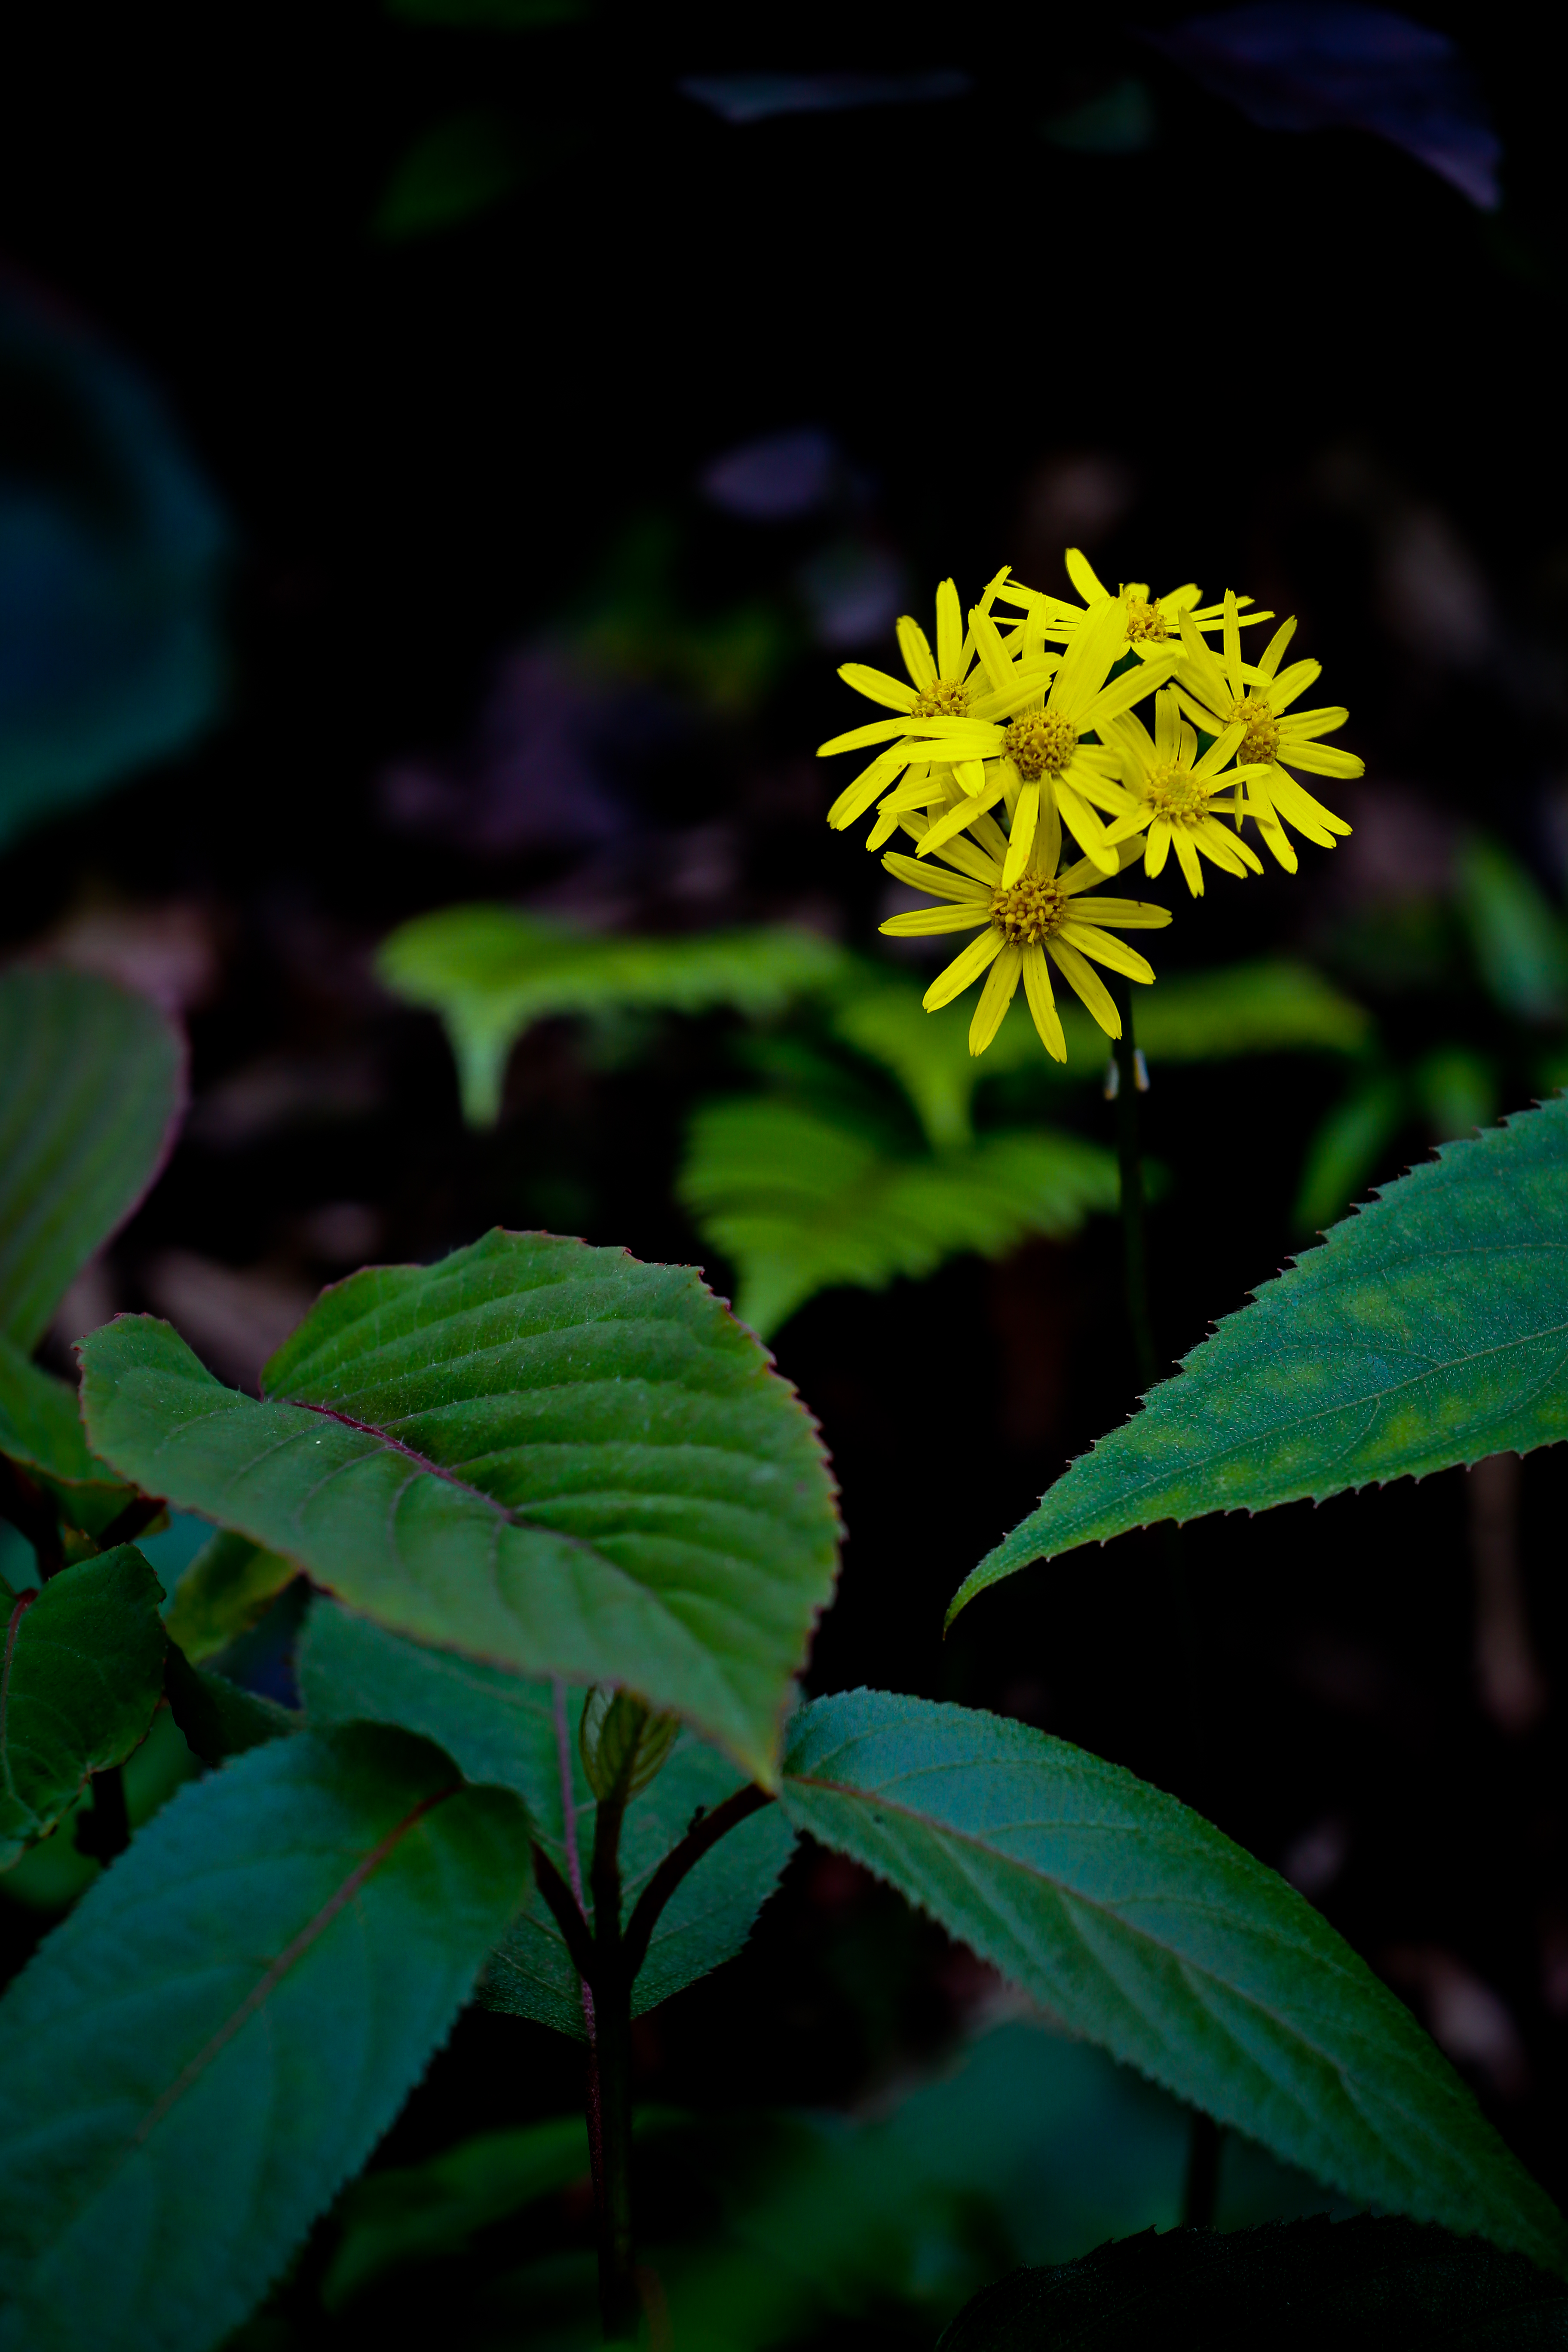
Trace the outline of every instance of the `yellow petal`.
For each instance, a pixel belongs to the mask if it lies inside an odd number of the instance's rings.
[[[1121,1034],[1121,1019],[1113,999],[1086,958],[1058,933],[1047,941],[1049,953],[1102,1031],[1114,1039]]]
[[[1007,887],[1019,879],[1026,869],[1038,820],[1040,803],[1040,789],[1037,783],[1025,785],[1019,795],[1014,816],[1003,876],[1003,887]]]
[[[965,949],[929,986],[922,999],[923,1008],[931,1013],[951,1002],[984,972],[1006,943],[1001,929],[992,925]]]
[[[847,663],[840,667],[837,674],[849,686],[868,698],[898,711],[908,713],[913,710],[917,697],[913,688],[886,673],[861,664]]]
[[[1004,947],[989,970],[969,1031],[969,1050],[972,1057],[983,1054],[994,1036],[1007,1011],[1017,986],[1021,965],[1021,950],[1011,941]]]
[[[1038,1033],[1047,1050],[1057,1061],[1065,1063],[1067,1058],[1065,1035],[1055,1006],[1047,958],[1039,945],[1031,945],[1023,950],[1023,976],[1027,1002]]]

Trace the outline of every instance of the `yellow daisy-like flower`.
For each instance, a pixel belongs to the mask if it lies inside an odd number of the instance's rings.
[[[1182,616],[1184,657],[1174,675],[1183,707],[1201,730],[1221,736],[1235,723],[1242,724],[1239,760],[1260,770],[1248,778],[1246,808],[1279,865],[1295,873],[1300,859],[1284,829],[1286,821],[1319,846],[1330,848],[1352,828],[1321,803],[1289,772],[1289,768],[1347,780],[1364,773],[1363,760],[1319,739],[1345,723],[1349,714],[1342,705],[1296,712],[1290,708],[1321,674],[1321,664],[1307,659],[1279,668],[1298,624],[1290,618],[1277,631],[1256,666],[1243,664],[1235,600],[1227,593],[1223,618],[1223,647],[1218,655],[1205,644],[1188,616]]]
[[[1189,583],[1158,598],[1152,597],[1147,583],[1124,583],[1116,593],[1125,612],[1125,644],[1145,662],[1165,646],[1179,646],[1181,615],[1185,613],[1201,632],[1223,625],[1225,604],[1202,604],[1198,585]],[[1035,591],[1006,578],[994,590],[997,601],[1039,614],[1045,636],[1067,642],[1097,605],[1114,600],[1079,549],[1067,549],[1063,559],[1071,582],[1084,601],[1080,605]],[[1270,612],[1239,610],[1253,604],[1249,595],[1235,599],[1242,627],[1274,617]]]
[[[1107,839],[1115,845],[1143,835],[1145,872],[1152,879],[1163,870],[1173,846],[1192,895],[1203,895],[1205,885],[1199,852],[1232,875],[1264,870],[1251,846],[1219,821],[1216,808],[1234,817],[1247,811],[1240,787],[1268,771],[1261,764],[1225,768],[1245,737],[1247,728],[1238,720],[1224,730],[1199,757],[1196,732],[1181,716],[1178,692],[1169,688],[1156,691],[1153,736],[1131,712],[1112,724],[1110,738],[1121,758],[1124,811],[1108,828]]]
[[[1097,609],[1071,639],[1053,675],[1036,667],[1027,656],[1033,625],[1027,623],[1014,671],[1020,688],[1006,724],[976,725],[962,740],[966,767],[954,771],[959,789],[919,836],[919,856],[925,857],[970,827],[977,815],[1004,801],[1011,820],[1003,887],[1016,883],[1026,869],[1037,827],[1048,812],[1066,825],[1086,855],[1109,875],[1121,869],[1118,854],[1093,803],[1124,806],[1113,783],[1119,761],[1102,742],[1089,742],[1171,673],[1178,657],[1173,649],[1163,650],[1156,667],[1131,667],[1111,679],[1109,673],[1126,650],[1120,605],[1111,600]],[[989,616],[975,614],[973,625],[983,658],[1006,659]],[[905,809],[913,793],[906,789],[884,803],[883,817]]]
[[[900,716],[849,730],[817,747],[819,757],[880,745],[877,756],[836,799],[827,814],[835,829],[847,829],[912,764],[922,781],[934,776],[929,798],[939,799],[975,727],[1004,714],[1010,695],[1028,698],[1011,665],[1012,637],[1024,638],[1022,626],[1013,629],[1005,646],[993,624],[984,662],[975,636],[978,617],[989,617],[991,600],[1005,572],[989,584],[965,632],[955,583],[942,582],[936,596],[937,644],[935,656],[918,622],[900,616],[896,630],[910,683],[858,662],[842,665],[838,674],[850,687]],[[1037,648],[1037,667],[1042,677],[1059,657],[1044,654],[1042,639]],[[969,780],[972,790],[981,782],[977,769]]]
[[[1163,928],[1172,920],[1168,910],[1142,901],[1081,896],[1101,876],[1098,864],[1087,858],[1058,873],[1062,834],[1055,808],[1048,805],[1041,814],[1024,871],[1010,882],[1005,879],[1008,843],[994,818],[984,813],[972,822],[969,833],[948,840],[941,863],[925,863],[894,853],[882,859],[887,871],[944,903],[892,918],[879,927],[885,934],[908,937],[973,929],[980,933],[925,991],[925,1009],[938,1011],[984,973],[984,983],[969,1031],[970,1052],[979,1055],[993,1040],[1022,979],[1030,1011],[1047,1051],[1058,1061],[1066,1060],[1065,1037],[1054,999],[1049,966],[1054,962],[1104,1032],[1114,1039],[1122,1032],[1120,1010],[1093,966],[1096,961],[1139,982],[1151,982],[1155,975],[1146,960],[1113,935],[1115,929]],[[1138,845],[1125,842],[1115,854],[1122,866],[1137,858]]]

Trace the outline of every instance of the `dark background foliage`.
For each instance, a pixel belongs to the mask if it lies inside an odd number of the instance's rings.
[[[170,1312],[222,1373],[246,1381],[315,1286],[365,1256],[431,1256],[500,1219],[700,1261],[669,1186],[689,1106],[742,1076],[739,1031],[720,1018],[607,1035],[551,1024],[519,1049],[500,1129],[466,1133],[439,1033],[377,992],[368,953],[399,919],[451,900],[499,895],[601,923],[671,929],[794,919],[866,944],[882,903],[879,870],[820,821],[830,792],[811,749],[847,718],[838,658],[889,658],[891,621],[952,572],[967,596],[1003,562],[1051,589],[1070,541],[1109,577],[1238,585],[1300,624],[1368,767],[1347,845],[1177,909],[1163,971],[1294,948],[1376,1013],[1391,1070],[1463,1050],[1504,1112],[1539,1092],[1568,1007],[1489,994],[1457,906],[1455,844],[1480,825],[1560,904],[1568,861],[1568,530],[1559,362],[1568,286],[1557,68],[1510,8],[1422,8],[1458,41],[1503,140],[1502,205],[1487,213],[1397,147],[1359,131],[1262,131],[1140,37],[1180,11],[1022,9],[935,23],[843,5],[742,21],[733,11],[599,9],[526,30],[455,28],[345,5],[189,11],[62,5],[8,28],[0,92],[0,239],[18,301],[61,304],[156,383],[233,527],[222,716],[186,751],[15,842],[0,866],[0,928],[139,977],[191,1013],[196,1108],[170,1174],[74,1308],[79,1328],[123,1305]],[[1033,1571],[976,1604],[944,1646],[941,1611],[960,1576],[1134,1395],[1111,1228],[1032,1246],[995,1268],[962,1259],[924,1286],[821,1296],[776,1345],[834,1449],[849,1534],[842,1599],[816,1644],[814,1687],[868,1680],[1013,1712],[1177,1788],[1301,1885],[1414,2002],[1553,2191],[1567,2189],[1568,1866],[1562,1807],[1561,1463],[1528,1463],[1516,1521],[1539,1696],[1509,1711],[1478,1677],[1477,1516],[1465,1476],[1190,1532],[1178,1591],[1158,1534]],[[942,2045],[981,1991],[973,1969],[846,1865],[803,1856],[745,1958],[639,2028],[645,2092],[664,2101],[849,2101]],[[1172,1360],[1284,1262],[1304,1152],[1346,1079],[1325,1061],[1155,1070],[1147,1141],[1169,1174],[1152,1237],[1161,1352]],[[574,2054],[511,2021],[473,2018],[398,2128],[403,2157],[575,2096]],[[730,123],[679,91],[683,76],[823,69],[969,72],[964,98]],[[803,434],[782,518],[738,511],[714,461],[780,433]],[[494,201],[419,201],[409,152],[445,120],[489,166]],[[1062,124],[1120,91],[1134,130],[1087,149]],[[1390,1177],[1446,1130],[1414,1108],[1371,1172]],[[1110,1111],[1080,1093],[1062,1115],[1109,1140]]]

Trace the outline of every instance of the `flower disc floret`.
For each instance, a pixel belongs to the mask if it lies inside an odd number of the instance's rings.
[[[1014,761],[1025,782],[1037,782],[1045,773],[1058,777],[1071,762],[1079,740],[1079,730],[1065,717],[1042,709],[1016,717],[1006,728],[1004,744],[1005,754]]]
[[[968,711],[970,698],[966,687],[959,683],[939,680],[917,692],[912,707],[912,715],[921,718],[964,716]]]
[[[1057,884],[1034,874],[1026,874],[1016,883],[994,893],[991,905],[991,919],[1010,943],[1021,946],[1035,945],[1058,929],[1068,902]]]
[[[1144,795],[1152,811],[1167,822],[1196,826],[1210,814],[1211,781],[1194,775],[1191,768],[1175,761],[1160,762],[1149,770],[1144,781]]]
[[[1130,643],[1164,640],[1170,634],[1165,619],[1157,604],[1129,591],[1124,597],[1127,616],[1126,637]]]
[[[1272,761],[1278,754],[1280,738],[1280,727],[1267,700],[1249,693],[1234,703],[1230,715],[1232,724],[1240,723],[1246,730],[1237,756],[1241,762]]]

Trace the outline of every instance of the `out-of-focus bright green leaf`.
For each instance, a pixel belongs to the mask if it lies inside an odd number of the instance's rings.
[[[1456,899],[1484,982],[1500,1006],[1531,1022],[1560,1020],[1568,1009],[1568,929],[1531,876],[1498,841],[1482,835],[1472,835],[1462,846],[1456,863]]]
[[[1472,2096],[1406,2010],[1301,1895],[1193,1811],[1121,1769],[1016,1722],[970,1709],[861,1691],[812,1702],[792,1720],[779,1801],[798,1828],[877,1873],[1059,2018],[1184,2099],[1347,2194],[1515,2249],[1560,2272],[1568,2272],[1568,2226],[1481,2115]]]
[[[300,1571],[299,1563],[226,1529],[220,1529],[205,1543],[181,1579],[163,1617],[171,1638],[193,1664],[201,1664],[259,1622],[279,1593]]]
[[[1083,2352],[1145,2352],[1152,2343],[1202,2345],[1206,2352],[1318,2352],[1324,2344],[1363,2352],[1399,2343],[1427,2352],[1474,2352],[1477,2347],[1543,2347],[1568,2345],[1568,2295],[1563,2284],[1521,2255],[1394,2216],[1362,2215],[1335,2224],[1321,2217],[1226,2234],[1188,2229],[1158,2237],[1152,2231],[1099,2250],[1060,2269],[1022,2269],[991,2285],[962,2312],[942,2339],[941,2352],[1037,2352],[1037,2347],[1068,2344]]]
[[[422,2165],[380,2170],[353,2185],[341,2207],[342,2234],[322,2284],[322,2301],[329,2312],[337,2310],[374,2280],[392,2270],[465,2250],[474,2233],[543,2196],[588,2178],[590,2159],[585,2121],[571,2115],[526,2126],[475,2136]]]
[[[451,2025],[482,1958],[529,1882],[528,1820],[510,1793],[467,1787],[440,1753],[397,1732],[361,1731],[281,1740],[252,1751],[176,1797],[46,1940],[0,2002],[0,2299],[7,2352],[205,2352],[244,2320],[324,2207],[369,2155]]]
[[[445,227],[483,210],[509,193],[519,177],[510,124],[495,111],[481,108],[446,117],[420,133],[398,161],[377,209],[374,226],[382,236],[394,239]]]
[[[1137,1041],[1151,1061],[1198,1061],[1277,1051],[1353,1052],[1369,1033],[1368,1016],[1308,966],[1270,959],[1212,972],[1173,976],[1138,992],[1135,1013]],[[969,1141],[973,1096],[981,1081],[1028,1068],[1057,1075],[1019,999],[984,1055],[972,1056],[967,1043],[972,1007],[961,1003],[927,1014],[921,1005],[921,982],[865,966],[843,989],[831,1017],[836,1034],[895,1074],[910,1097],[933,1146]],[[1099,1075],[1110,1053],[1109,1040],[1075,1000],[1061,1003],[1069,1076]]]
[[[369,1268],[330,1288],[265,1370],[262,1402],[221,1387],[165,1323],[125,1316],[83,1342],[84,1399],[91,1442],[137,1483],[301,1563],[316,1581],[394,1630],[525,1674],[626,1685],[697,1726],[758,1779],[772,1781],[788,1690],[837,1570],[834,1495],[813,1425],[759,1345],[688,1268],[644,1265],[623,1252],[544,1235],[495,1233],[433,1265]]]
[[[152,1003],[97,976],[61,968],[20,968],[0,974],[0,1334],[29,1357],[73,1276],[133,1211],[163,1164],[184,1104],[184,1048],[179,1034]]]
[[[10,1608],[0,1675],[0,1870],[16,1862],[27,1845],[49,1833],[92,1773],[122,1762],[146,1734],[163,1690],[165,1634],[157,1611],[163,1590],[140,1552],[128,1544],[60,1570],[37,1592],[19,1595]]]
[[[1568,1434],[1568,1100],[1560,1097],[1474,1139],[1447,1145],[1342,1224],[1184,1359],[1182,1374],[1152,1391],[1140,1412],[1070,1466],[1026,1520],[973,1570],[952,1602],[950,1618],[980,1591],[1030,1562],[1163,1518],[1184,1521],[1220,1508],[1256,1510],[1555,1443]]]
[[[1104,1149],[1058,1130],[987,1134],[969,1147],[921,1157],[896,1154],[850,1118],[761,1097],[710,1103],[694,1118],[677,1192],[704,1236],[738,1271],[737,1311],[756,1330],[769,1337],[815,1292],[841,1283],[879,1289],[899,1276],[919,1278],[960,1251],[1000,1257],[1030,1234],[1065,1235],[1078,1230],[1089,1213],[1116,1207],[1119,1184],[1114,1157]]]
[[[779,928],[666,939],[585,933],[494,905],[448,908],[406,924],[384,941],[378,959],[378,974],[393,993],[440,1014],[458,1060],[466,1117],[477,1124],[489,1123],[498,1116],[506,1062],[514,1044],[532,1024],[552,1016],[641,1008],[692,1013],[723,1005],[753,1016],[775,1013],[795,995],[830,984],[842,970],[842,951],[813,933]]]
[[[1404,1118],[1406,1106],[1405,1089],[1397,1076],[1375,1072],[1359,1083],[1321,1121],[1309,1145],[1292,1218],[1298,1233],[1319,1233],[1343,1215],[1357,1194],[1372,1181]]]
[[[560,1685],[524,1679],[407,1640],[318,1597],[301,1646],[299,1675],[311,1724],[366,1720],[395,1724],[437,1741],[473,1781],[510,1787],[527,1802],[536,1838],[569,1885],[574,1873],[586,1874],[595,1804],[582,1768],[576,1732],[584,1700]],[[794,1836],[775,1807],[768,1807],[732,1830],[687,1874],[662,1912],[633,1992],[633,2013],[641,2015],[741,1950],[789,1854]],[[621,1848],[625,1916],[664,1856],[683,1837],[699,1810],[710,1810],[744,1783],[725,1758],[684,1732],[657,1778],[627,1806]],[[535,1887],[492,1958],[480,1994],[489,2007],[531,2017],[579,2039],[584,2033],[579,1979],[547,1905]]]
[[[1442,1047],[1425,1057],[1413,1074],[1414,1091],[1436,1141],[1456,1140],[1496,1121],[1500,1108],[1497,1069],[1486,1057],[1459,1046]]]

